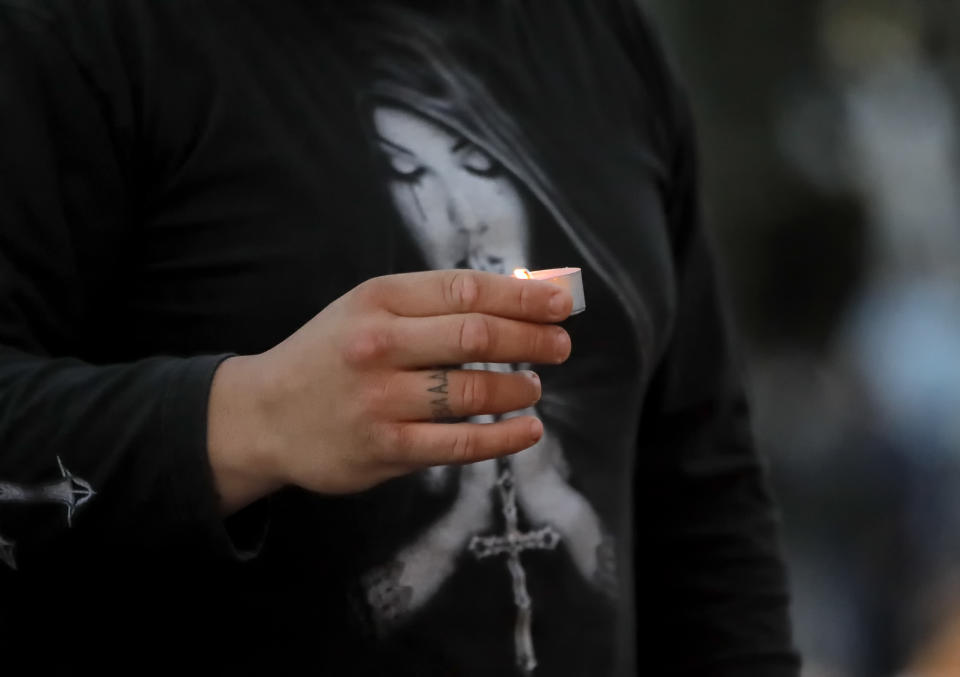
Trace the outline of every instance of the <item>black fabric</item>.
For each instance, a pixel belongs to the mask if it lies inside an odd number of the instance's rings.
[[[785,580],[763,465],[751,444],[741,388],[698,210],[692,124],[649,26],[627,0],[400,2],[0,0],[0,484],[31,488],[67,483],[84,501],[72,511],[61,501],[0,501],[0,641],[5,658],[75,666],[80,656],[96,654],[98,667],[136,672],[195,664],[235,673],[518,675],[513,630],[516,608],[505,561],[460,554],[437,592],[394,628],[381,624],[367,580],[454,506],[466,469],[451,470],[441,488],[426,492],[423,476],[403,478],[356,497],[326,498],[290,488],[222,522],[206,455],[206,406],[212,374],[223,357],[267,350],[352,286],[375,275],[429,267],[397,208],[370,119],[379,106],[398,106],[472,142],[494,159],[528,210],[531,267],[582,266],[589,310],[567,323],[576,349],[567,365],[539,369],[546,393],[537,411],[565,454],[564,483],[585,500],[604,532],[602,577],[585,576],[567,546],[521,554],[534,613],[537,675],[794,675]],[[537,517],[521,509],[520,528],[538,528]],[[504,528],[496,509],[483,534]]]

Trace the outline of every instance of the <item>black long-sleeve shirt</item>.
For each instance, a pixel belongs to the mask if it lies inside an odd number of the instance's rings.
[[[492,480],[472,514],[451,527],[458,548],[424,588],[407,580],[484,471],[514,483],[521,532],[541,531],[539,545],[516,554],[534,614],[530,633],[539,675],[794,675],[784,576],[762,462],[750,442],[745,409],[699,213],[691,126],[681,97],[639,12],[624,1],[397,3],[380,14],[363,3],[193,0],[0,0],[0,655],[45,665],[96,665],[140,671],[188,660],[248,672],[326,669],[328,674],[518,674],[518,578],[503,556],[479,557],[470,539],[505,532],[508,497]],[[515,194],[521,236],[492,243],[529,256],[529,267],[582,266],[589,310],[569,324],[576,351],[566,366],[541,368],[545,396],[538,408],[552,443],[549,469],[525,475],[522,461],[411,476],[355,497],[329,499],[290,488],[223,523],[206,454],[207,401],[213,372],[225,355],[258,353],[282,340],[327,304],[368,277],[431,266],[423,230],[467,213],[483,216],[489,199],[454,214],[456,177],[423,161],[407,174],[382,155],[373,113],[382,105],[403,109],[423,127],[473,148],[464,176]],[[405,213],[404,191],[426,190],[417,171],[441,198],[446,221]]]

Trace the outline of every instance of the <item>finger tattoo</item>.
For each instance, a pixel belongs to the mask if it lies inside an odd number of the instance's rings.
[[[449,373],[452,369],[442,368],[431,374],[429,378],[431,386],[426,389],[433,397],[430,403],[431,407],[432,420],[436,423],[448,423],[457,420],[449,404],[448,394]]]

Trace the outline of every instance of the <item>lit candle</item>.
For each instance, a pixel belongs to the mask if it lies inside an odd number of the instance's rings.
[[[531,271],[524,268],[519,268],[514,271],[514,276],[520,279],[532,279],[545,281],[568,290],[573,299],[573,307],[571,315],[579,314],[585,310],[585,299],[580,268],[560,268]]]

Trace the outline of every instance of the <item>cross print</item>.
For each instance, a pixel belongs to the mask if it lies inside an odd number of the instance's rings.
[[[62,503],[66,509],[66,519],[68,527],[72,526],[72,519],[75,511],[89,501],[96,493],[88,482],[72,474],[64,465],[61,459],[56,457],[62,478],[55,482],[37,487],[27,487],[11,483],[0,482],[0,503]],[[13,569],[17,569],[14,554],[15,543],[6,540],[0,534],[0,560]]]
[[[510,468],[503,468],[497,482],[506,529],[504,535],[473,536],[468,547],[471,553],[479,559],[500,555],[507,555],[507,565],[512,580],[514,601],[518,609],[514,632],[517,665],[525,675],[531,675],[537,665],[531,632],[532,618],[532,602],[527,589],[525,571],[520,560],[520,554],[527,550],[554,550],[560,542],[560,534],[552,527],[548,525],[531,532],[521,532],[518,527],[516,489]]]
[[[586,583],[612,598],[616,593],[616,558],[611,542],[605,538],[602,523],[587,499],[569,483],[560,446],[553,436],[548,434],[534,446],[505,460],[492,459],[458,467],[456,497],[446,512],[383,563],[365,572],[361,579],[373,618],[383,633],[389,633],[424,607],[453,575],[463,554],[479,559],[505,555],[514,586],[514,596],[518,614],[514,634],[515,653],[521,674],[529,675],[537,663],[530,637],[529,596],[519,554],[529,550],[558,550],[562,545]],[[439,468],[435,476],[425,476],[427,488],[439,486],[454,472],[451,468]],[[521,510],[530,524],[550,527],[520,531],[517,515]],[[491,535],[499,516],[503,517],[505,533]],[[492,423],[494,416],[471,418],[476,423]]]

